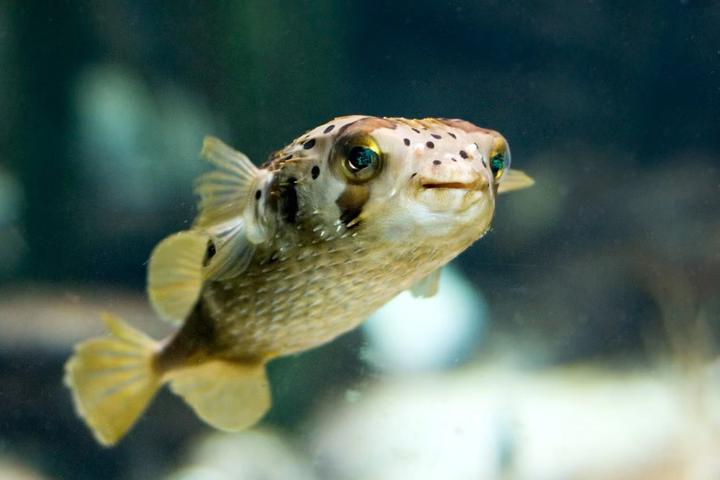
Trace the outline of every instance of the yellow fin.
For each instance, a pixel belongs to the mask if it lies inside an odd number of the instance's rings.
[[[211,234],[216,249],[216,253],[205,269],[205,278],[221,280],[234,277],[242,273],[249,264],[256,250],[256,245],[249,241],[246,234],[247,226],[246,222],[242,220],[236,221],[232,220],[222,224],[216,225],[207,229]]]
[[[411,293],[414,297],[427,298],[435,296],[439,289],[439,282],[442,268],[439,268],[428,275],[411,287]]]
[[[207,267],[205,277],[215,279],[224,279],[236,276],[244,271],[254,254],[256,245],[270,239],[265,211],[266,204],[264,200],[268,195],[272,174],[264,169],[259,169],[243,154],[234,150],[215,137],[208,136],[204,139],[202,155],[217,168],[199,177],[195,186],[195,193],[200,196],[200,212],[193,226],[208,233],[215,243],[217,253]]]
[[[71,388],[76,410],[90,428],[98,441],[105,446],[113,445],[132,427],[160,386],[160,379],[153,366],[154,355],[157,350],[157,345],[153,340],[109,314],[104,314],[103,319],[112,336],[93,339],[77,345],[75,353],[65,365],[65,384]]]
[[[173,372],[170,378],[172,391],[183,397],[201,419],[216,428],[226,431],[238,431],[251,427],[263,416],[270,406],[270,392],[263,364],[248,365],[218,360],[213,360],[195,367],[191,367]]]
[[[530,187],[535,183],[533,179],[521,170],[509,169],[501,179],[498,188],[498,193],[505,193]]]
[[[199,177],[196,183],[196,193],[201,197],[200,204],[200,212],[195,225],[202,226],[212,225],[225,222],[241,215],[246,205],[252,198],[257,181],[259,170],[245,155],[233,149],[215,137],[206,136],[203,143],[202,156],[218,169],[207,173]]]
[[[170,236],[161,241],[154,249],[148,266],[147,291],[152,304],[158,315],[167,320],[177,323],[182,322],[195,304],[201,292],[204,279],[203,264],[210,239],[208,235],[194,231],[185,231]]]

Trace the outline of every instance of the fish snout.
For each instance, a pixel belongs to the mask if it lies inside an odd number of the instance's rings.
[[[458,164],[455,162],[435,160],[423,166],[414,178],[418,188],[421,191],[440,189],[445,190],[460,190],[481,192],[487,190],[489,186],[489,182],[487,177],[467,164]]]

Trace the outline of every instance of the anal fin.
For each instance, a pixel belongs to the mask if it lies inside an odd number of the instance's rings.
[[[181,369],[172,373],[170,378],[172,391],[181,396],[191,406],[198,416],[213,427],[226,431],[239,431],[250,427],[260,420],[269,408],[271,403],[270,392],[265,372],[264,364],[247,364],[218,360],[212,360],[200,365]]]
[[[432,297],[436,295],[439,289],[439,282],[442,268],[438,268],[412,286],[410,290],[412,295],[415,297],[426,298]]]

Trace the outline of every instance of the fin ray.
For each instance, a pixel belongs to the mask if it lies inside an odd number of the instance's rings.
[[[254,173],[257,169],[247,156],[233,149],[216,137],[210,136],[205,136],[203,143],[203,148],[201,154],[210,162],[219,168],[236,173],[241,176]]]
[[[200,198],[199,208],[200,212],[193,226],[206,233],[215,241],[216,253],[205,270],[205,278],[221,280],[239,275],[244,271],[255,253],[256,245],[268,239],[268,233],[262,219],[262,206],[255,205],[255,191],[261,190],[267,186],[271,174],[264,170],[258,168],[243,154],[236,151],[215,137],[207,136],[203,144],[202,156],[217,168],[200,176],[196,182],[195,191]]]
[[[198,226],[204,227],[225,222],[233,218],[240,217],[249,200],[258,180],[259,169],[243,154],[236,151],[215,137],[208,136],[204,139],[202,152],[202,156],[219,169],[201,175],[196,182],[195,191],[200,197],[200,213],[195,223]]]
[[[410,290],[411,294],[415,297],[423,298],[427,298],[435,296],[439,289],[439,284],[442,268],[438,268],[412,286]]]
[[[197,301],[201,292],[204,280],[203,263],[206,254],[209,238],[206,234],[195,231],[185,231],[167,237],[156,246],[151,256],[148,267],[147,292],[156,313],[161,317],[175,323],[179,323],[184,320]]]
[[[113,337],[92,339],[77,345],[75,353],[65,365],[65,382],[71,389],[76,410],[90,428],[98,441],[105,446],[113,445],[132,427],[160,386],[160,379],[154,368],[154,356],[158,346],[153,340],[109,314],[105,314],[102,318]],[[131,346],[134,360],[131,364],[124,361]]]
[[[219,233],[214,237],[216,245],[216,253],[205,272],[206,277],[220,280],[234,277],[242,273],[248,266],[256,250],[256,246],[247,240],[246,232],[246,226],[244,222],[227,222],[229,223],[217,227],[215,231]]]
[[[213,360],[198,366],[184,369],[173,373],[171,380],[171,389],[183,398],[204,421],[216,428],[226,431],[238,431],[248,428],[254,424],[263,416],[270,406],[270,394],[263,364],[248,365],[219,360]]]
[[[509,169],[501,179],[498,188],[498,192],[500,194],[523,189],[530,187],[535,183],[532,177],[531,177],[521,170],[513,169]]]

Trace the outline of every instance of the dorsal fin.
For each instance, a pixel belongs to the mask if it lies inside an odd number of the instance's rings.
[[[204,141],[202,156],[214,165],[217,169],[202,175],[196,182],[195,192],[200,196],[200,212],[193,227],[208,234],[213,240],[216,253],[206,266],[205,277],[211,279],[220,279],[229,278],[241,274],[252,258],[256,245],[269,239],[263,209],[259,207],[272,175],[265,170],[256,168],[247,156],[234,150],[215,137],[207,136]]]
[[[159,316],[174,323],[179,323],[183,321],[195,304],[201,292],[204,280],[203,264],[208,251],[210,236],[197,231],[185,231],[170,236],[161,241],[154,249],[149,261],[147,279],[147,291],[152,305]]]

